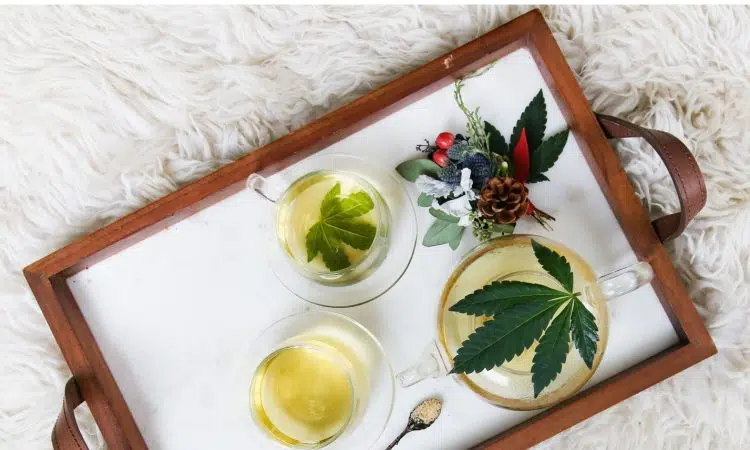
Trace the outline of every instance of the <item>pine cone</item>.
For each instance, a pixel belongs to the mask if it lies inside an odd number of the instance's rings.
[[[484,217],[498,224],[513,224],[520,218],[526,214],[529,205],[528,194],[528,190],[524,184],[510,177],[494,177],[489,180],[485,187],[481,190],[477,205],[479,210]]]

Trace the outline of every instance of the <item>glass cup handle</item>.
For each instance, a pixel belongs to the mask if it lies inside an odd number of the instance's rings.
[[[432,341],[424,350],[418,361],[407,369],[399,373],[396,377],[401,387],[408,387],[422,381],[427,378],[435,378],[448,374],[448,369],[443,359],[435,341]]]
[[[276,203],[282,195],[284,189],[274,183],[269,182],[266,178],[256,173],[252,173],[246,180],[246,186],[249,190],[257,192],[258,194],[271,203]]]
[[[648,262],[642,261],[606,274],[598,279],[598,284],[601,291],[608,300],[624,295],[648,283],[653,279],[654,273],[652,268]]]

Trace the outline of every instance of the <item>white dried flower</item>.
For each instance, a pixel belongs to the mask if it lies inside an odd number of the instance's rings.
[[[450,200],[440,205],[437,201],[433,201],[432,207],[455,217],[461,219],[471,213],[472,209],[468,195],[463,195],[463,196]]]
[[[471,178],[471,170],[468,168],[463,168],[461,171],[461,178],[460,183],[453,191],[453,195],[457,197],[465,193],[469,198],[469,200],[474,200],[476,197],[476,195],[472,189],[473,184],[473,180]]]
[[[448,197],[453,191],[453,187],[447,183],[437,179],[424,175],[420,175],[415,179],[415,184],[419,191],[434,198]]]

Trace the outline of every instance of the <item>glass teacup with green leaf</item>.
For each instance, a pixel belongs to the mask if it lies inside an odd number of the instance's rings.
[[[438,340],[427,347],[419,362],[397,376],[402,386],[408,386],[428,377],[452,374],[472,390],[495,405],[518,410],[540,409],[553,405],[575,394],[590,378],[598,367],[607,344],[608,330],[607,300],[627,293],[649,282],[654,274],[647,262],[641,262],[598,278],[591,267],[577,254],[561,244],[539,236],[511,235],[490,240],[473,249],[457,266],[444,287],[438,312]]]
[[[270,183],[260,175],[254,174],[247,179],[247,186],[258,192],[266,199],[276,204],[275,231],[281,249],[298,272],[317,283],[330,286],[350,285],[366,277],[379,266],[385,256],[388,246],[390,213],[381,195],[366,179],[352,172],[333,170],[317,170],[300,177],[283,190]]]

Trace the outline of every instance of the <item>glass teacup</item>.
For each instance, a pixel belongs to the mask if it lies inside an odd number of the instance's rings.
[[[389,239],[390,212],[380,193],[367,180],[355,173],[335,170],[319,170],[307,174],[292,182],[281,195],[274,195],[279,189],[269,185],[265,178],[257,174],[250,175],[246,185],[276,204],[275,231],[279,245],[299,273],[319,283],[327,285],[348,285],[365,278],[381,264],[388,249]],[[323,249],[311,248],[316,235]],[[324,211],[329,214],[329,219],[322,216]]]
[[[395,388],[392,370],[377,339],[364,327],[347,317],[329,312],[313,311],[287,317],[269,327],[254,344],[249,366],[253,368],[250,386],[250,412],[257,431],[269,441],[287,448],[319,449],[324,447],[334,449],[366,448],[375,443],[385,427],[391,412]]]
[[[304,300],[323,306],[341,308],[356,306],[378,298],[399,280],[411,260],[417,237],[416,215],[410,198],[394,169],[386,168],[352,155],[324,154],[308,158],[267,179],[256,173],[247,178],[247,187],[273,204],[275,213],[267,216],[273,223],[261,229],[264,233],[271,229],[273,235],[264,240],[269,244],[264,249],[271,269],[285,287]]]
[[[517,356],[498,367],[476,373],[454,375],[460,382],[485,399],[498,406],[516,410],[530,410],[548,407],[567,399],[583,387],[597,369],[607,345],[608,331],[607,300],[626,294],[649,282],[654,275],[649,263],[640,262],[602,277],[597,277],[591,267],[577,254],[561,244],[539,236],[510,235],[493,239],[479,245],[460,261],[447,281],[441,296],[437,319],[438,339],[427,347],[420,361],[397,376],[401,386],[409,386],[425,378],[445,375],[449,372],[459,349],[464,341],[489,318],[481,316],[472,316],[451,311],[450,307],[469,294],[494,281],[513,280],[543,285],[556,290],[564,290],[558,281],[547,273],[537,261],[531,246],[532,239],[566,258],[574,275],[573,291],[578,292],[585,307],[593,316],[598,328],[599,340],[591,367],[587,366],[571,344],[564,365],[554,381],[535,398],[531,370],[537,342]]]

